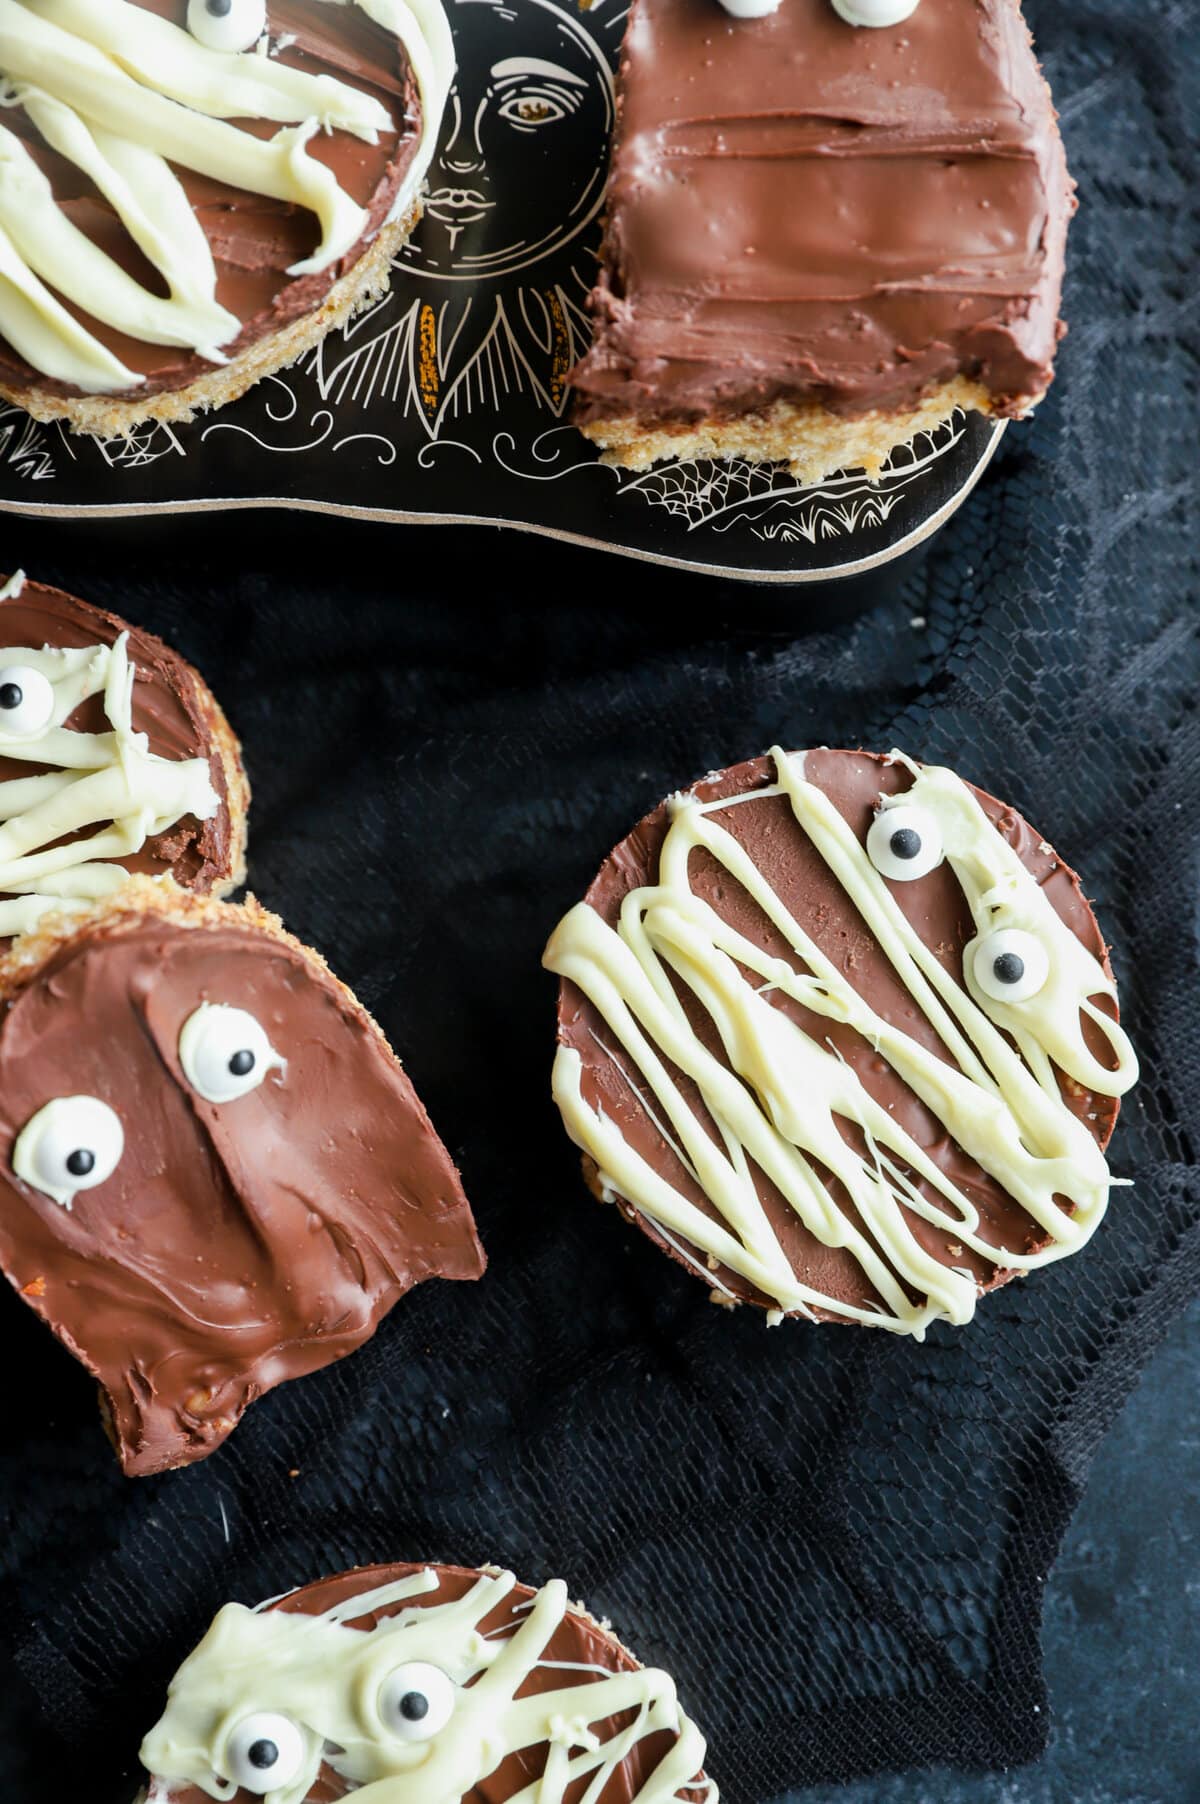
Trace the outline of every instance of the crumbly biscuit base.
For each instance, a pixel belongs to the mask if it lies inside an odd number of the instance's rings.
[[[198,705],[208,740],[219,760],[224,775],[229,826],[229,841],[226,867],[213,884],[211,894],[217,898],[226,897],[245,883],[247,874],[248,813],[250,800],[250,787],[242,757],[241,746],[220,704],[199,674],[193,671],[196,680]]]
[[[156,915],[184,928],[249,927],[301,956],[315,972],[333,984],[351,1014],[358,1018],[397,1067],[402,1064],[380,1027],[352,991],[330,968],[320,953],[287,931],[279,917],[263,908],[252,895],[237,905],[181,888],[170,876],[153,877],[134,875],[115,892],[84,911],[47,913],[30,932],[18,937],[0,957],[0,1008],[28,986],[47,962],[77,942],[87,941],[95,932],[126,923],[134,925]]]
[[[419,221],[423,208],[416,202],[402,218],[384,225],[354,266],[334,284],[319,306],[281,330],[263,337],[228,364],[216,366],[183,388],[150,395],[145,400],[97,395],[69,397],[50,395],[35,387],[17,388],[0,382],[0,399],[17,404],[39,422],[63,421],[75,432],[107,438],[124,437],[147,422],[187,423],[199,412],[217,409],[238,398],[262,378],[289,366],[318,344],[332,330],[377,301],[389,285],[391,263]]]
[[[642,471],[662,459],[733,459],[785,463],[800,484],[816,484],[838,471],[863,469],[874,480],[891,454],[921,433],[933,430],[960,408],[993,414],[992,398],[982,384],[960,375],[930,391],[912,410],[875,411],[852,417],[837,415],[816,403],[800,404],[778,401],[760,413],[747,413],[728,420],[711,419],[700,424],[645,422],[624,418],[586,423],[579,429],[602,449],[601,463]],[[1027,397],[1020,411],[1028,411],[1039,397]]]

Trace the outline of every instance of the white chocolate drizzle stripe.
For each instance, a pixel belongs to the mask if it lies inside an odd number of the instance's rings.
[[[374,98],[327,74],[313,75],[263,57],[208,49],[185,29],[127,0],[22,0],[27,7],[49,23],[81,39],[110,58],[132,79],[197,112],[221,119],[255,118],[293,125],[315,117],[323,130],[343,129],[372,145],[392,124],[386,109]]]
[[[127,654],[127,633],[113,644],[66,650],[15,648],[0,651],[0,667],[24,666],[46,676],[54,687],[54,710],[49,726],[39,734],[17,738],[4,733],[0,714],[0,756],[58,768],[0,783],[0,892],[0,937],[29,931],[47,911],[76,909],[119,889],[129,874],[113,861],[137,853],[154,837],[188,816],[209,821],[220,807],[207,758],[168,760],[150,752],[146,736],[132,730],[132,695],[135,673]],[[83,700],[100,694],[113,731],[105,734],[76,733],[62,725]],[[99,824],[99,831],[59,844],[64,838]]]
[[[1110,978],[1063,921],[964,783],[948,771],[911,765],[913,787],[881,804],[917,806],[933,816],[978,931],[964,952],[965,989],[920,939],[844,818],[804,772],[803,759],[774,749],[777,784],[708,803],[677,796],[659,858],[658,880],[625,896],[615,928],[584,903],[571,910],[552,937],[543,962],[586,994],[642,1081],[627,1080],[662,1135],[719,1213],[715,1222],[631,1146],[615,1122],[584,1101],[579,1052],[559,1046],[552,1089],[572,1139],[597,1163],[601,1183],[657,1225],[742,1276],[786,1311],[818,1309],[920,1336],[938,1316],[960,1324],[974,1313],[977,1284],[967,1268],[946,1268],[920,1245],[906,1211],[932,1224],[994,1266],[1027,1271],[1078,1249],[1102,1220],[1112,1179],[1095,1140],[1062,1099],[1054,1068],[1100,1095],[1120,1095],[1136,1078],[1136,1061],[1124,1032],[1090,998],[1116,996]],[[950,1056],[941,1057],[883,1018],[813,941],[732,834],[711,817],[732,805],[778,794],[855,906]],[[869,1092],[837,1052],[805,1032],[766,999],[776,990],[821,1017],[850,1026],[882,1056],[973,1160],[1022,1206],[1050,1243],[1034,1253],[998,1246],[983,1234],[976,1206]],[[769,1177],[818,1242],[849,1250],[882,1306],[835,1300],[798,1280],[757,1195],[750,1160]],[[970,957],[981,936],[1004,926],[1035,934],[1049,952],[1050,974],[1039,993],[1018,1004],[995,1000],[973,983]],[[690,889],[688,858],[702,846],[745,890],[803,963],[800,971],[739,935]],[[716,1029],[725,1058],[712,1056],[689,1023],[676,984],[691,991]],[[1099,1062],[1083,1039],[1083,1015],[1095,1020],[1111,1049],[1112,1067]],[[837,1207],[817,1168],[839,1179],[853,1200],[857,1222]],[[703,1107],[702,1120],[667,1066],[694,1083]],[[865,1150],[857,1151],[838,1124],[852,1124]]]
[[[185,107],[126,75],[115,58],[35,14],[25,0],[0,0],[0,39],[3,43],[3,72],[11,78],[29,82],[89,120],[178,164],[240,189],[308,208],[319,217],[323,242],[314,257],[294,266],[293,274],[321,268],[346,253],[365,227],[365,214],[340,187],[330,169],[303,154],[305,145],[320,127],[315,117],[263,141],[219,119]],[[115,0],[115,6],[141,13],[129,0]],[[111,35],[116,39],[120,15],[113,16]]]
[[[86,331],[29,268],[6,232],[0,227],[0,332],[26,362],[52,379],[66,382],[90,392],[106,392],[137,386],[143,379],[128,369],[91,334]]]
[[[37,89],[28,86],[21,91],[21,103],[49,145],[86,173],[113,207],[135,243],[165,279],[172,295],[198,306],[215,306],[217,274],[210,248],[184,190],[168,163],[155,153],[97,127],[91,129],[77,114]]]
[[[87,296],[88,313],[119,331],[155,344],[179,346],[212,345],[235,336],[240,326],[236,317],[214,303],[151,295],[68,219],[55,203],[51,185],[19,138],[0,124],[0,224],[29,268],[49,286],[63,293],[73,288]]]
[[[123,227],[168,284],[169,298],[149,292],[88,239],[56,204],[48,182],[15,133],[0,130],[0,331],[24,360],[44,375],[96,395],[137,389],[144,381],[73,317],[72,305],[139,342],[183,347],[215,364],[226,361],[222,348],[236,339],[242,323],[215,300],[216,273],[210,248],[171,164],[315,213],[322,233],[319,248],[288,271],[294,277],[324,270],[349,253],[366,232],[368,216],[306,147],[318,130],[345,130],[372,144],[393,127],[380,101],[332,75],[312,75],[256,54],[210,50],[180,27],[127,0],[0,0],[0,102],[23,106],[50,146],[87,173],[114,209]],[[438,0],[320,0],[325,5],[353,3],[403,44],[422,96],[422,136],[390,216],[401,218],[413,204],[433,151],[455,63],[449,29]],[[282,127],[265,141],[227,121],[261,117]]]
[[[272,1804],[302,1804],[325,1762],[354,1787],[361,1804],[457,1804],[516,1752],[548,1745],[544,1774],[514,1795],[511,1804],[562,1804],[569,1789],[586,1780],[580,1804],[593,1804],[644,1737],[666,1730],[676,1738],[633,1795],[632,1804],[673,1804],[683,1791],[698,1792],[703,1804],[719,1804],[713,1781],[696,1782],[705,1758],[704,1738],[679,1707],[671,1677],[651,1667],[624,1672],[543,1658],[570,1609],[561,1580],[542,1586],[505,1636],[482,1633],[482,1623],[508,1598],[516,1583],[511,1573],[484,1573],[463,1597],[404,1608],[365,1631],[348,1623],[440,1588],[440,1577],[430,1569],[395,1584],[363,1591],[319,1616],[225,1607],[171,1682],[165,1713],[143,1742],[140,1758],[152,1776],[151,1798],[169,1796],[159,1785],[192,1784],[214,1799],[229,1799],[235,1788],[226,1766],[226,1746],[238,1721],[260,1709],[285,1713],[303,1735],[304,1755],[299,1770],[271,1792]],[[456,1687],[453,1711],[444,1729],[423,1743],[391,1735],[377,1704],[389,1673],[411,1661],[435,1665]],[[538,1669],[595,1672],[596,1678],[519,1697],[526,1681]],[[604,1739],[598,1729],[612,1718],[629,1719]]]

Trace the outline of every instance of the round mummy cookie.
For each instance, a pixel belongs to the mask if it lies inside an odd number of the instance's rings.
[[[0,963],[0,1266],[16,1290],[101,1384],[104,1416],[125,1471],[133,1476],[191,1463],[218,1447],[253,1400],[282,1381],[320,1368],[360,1346],[403,1292],[426,1278],[476,1279],[485,1263],[456,1169],[379,1027],[321,960],[251,901],[241,907],[182,892],[170,879],[132,878],[115,897],[78,916],[50,916]]]
[[[237,740],[215,699],[196,671],[161,640],[66,593],[26,580],[20,573],[0,589],[0,943],[32,928],[47,910],[77,910],[116,891],[131,873],[172,876],[183,887],[220,896],[244,882],[248,789]]]
[[[257,380],[296,359],[386,288],[392,258],[414,225],[454,66],[451,32],[437,0],[0,0],[0,83],[6,98],[0,130],[0,394],[43,418],[111,437],[147,421],[175,421],[232,400]]]
[[[321,1804],[350,1795],[366,1804],[555,1804],[586,1797],[600,1804],[717,1804],[717,1787],[703,1775],[705,1740],[678,1704],[675,1684],[664,1671],[641,1667],[607,1627],[570,1602],[561,1580],[531,1590],[504,1570],[404,1564],[361,1568],[321,1581],[256,1610],[228,1603],[171,1681],[165,1712],[143,1742],[140,1756],[148,1772],[147,1804],[201,1804],[208,1798],[243,1804],[266,1794],[273,1804]]]
[[[1112,1182],[1103,1152],[1136,1071],[1101,933],[1074,873],[1016,812],[946,770],[902,756],[826,750],[792,754],[778,750],[697,783],[654,810],[608,858],[586,896],[555,929],[543,961],[561,980],[553,1092],[593,1189],[710,1285],[719,1303],[753,1302],[779,1315],[859,1322],[921,1337],[932,1320],[969,1321],[979,1293],[1083,1247],[1103,1218]]]

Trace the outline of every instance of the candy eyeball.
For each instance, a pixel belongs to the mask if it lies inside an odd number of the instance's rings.
[[[42,672],[27,666],[11,665],[0,668],[0,737],[29,738],[43,731],[52,721],[55,705],[55,696],[52,684]]]
[[[901,23],[911,17],[919,4],[919,0],[832,0],[833,8],[844,21],[855,27],[886,28]]]
[[[1049,956],[1043,943],[1033,935],[1021,929],[1005,928],[990,932],[979,939],[972,954],[972,970],[976,984],[985,995],[994,1000],[1013,1003],[1026,1001],[1042,989],[1049,974]]]
[[[275,1052],[262,1025],[247,1011],[227,1005],[204,1003],[188,1017],[181,1030],[178,1045],[180,1063],[189,1083],[205,1100],[217,1104],[232,1102],[261,1086],[271,1068],[286,1070],[286,1062]]]
[[[242,1789],[256,1795],[263,1795],[291,1784],[300,1773],[306,1754],[305,1738],[300,1728],[291,1718],[276,1712],[256,1712],[245,1717],[235,1726],[225,1745],[226,1776]]]
[[[205,47],[217,51],[240,52],[252,49],[266,29],[266,0],[189,0],[187,16],[188,31]]]
[[[438,1667],[422,1662],[409,1662],[394,1669],[383,1682],[379,1696],[379,1714],[386,1727],[399,1738],[411,1742],[420,1742],[432,1739],[446,1726],[453,1712],[456,1698],[456,1688],[448,1676]]]
[[[89,1095],[57,1098],[46,1104],[25,1124],[13,1147],[12,1168],[17,1177],[68,1209],[76,1193],[105,1183],[117,1168],[124,1150],[124,1134],[120,1119],[109,1105]]]
[[[727,13],[738,19],[751,19],[767,16],[778,9],[781,0],[721,0],[721,4]]]
[[[891,881],[910,881],[926,876],[943,862],[944,850],[940,829],[933,815],[916,806],[899,803],[892,807],[882,808],[876,815],[868,832],[866,847],[871,862],[881,875]]]

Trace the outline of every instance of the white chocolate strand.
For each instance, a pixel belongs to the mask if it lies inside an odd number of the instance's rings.
[[[7,104],[23,107],[51,147],[85,172],[112,206],[123,228],[166,282],[169,297],[151,293],[90,241],[56,204],[49,183],[16,133],[0,127],[0,332],[36,371],[88,393],[116,393],[140,387],[142,380],[76,319],[64,301],[139,342],[183,347],[214,363],[222,362],[242,323],[215,300],[216,272],[211,250],[171,164],[313,212],[322,228],[319,248],[288,271],[293,277],[324,270],[351,251],[367,229],[367,215],[306,147],[319,131],[344,130],[371,144],[392,128],[389,113],[374,97],[331,75],[310,75],[257,53],[210,49],[183,28],[128,0],[0,0],[0,91],[7,86]],[[454,67],[452,40],[439,0],[320,0],[321,5],[355,4],[404,44],[422,97],[422,137],[391,216],[400,217],[412,205],[431,158]],[[269,120],[282,128],[264,140],[228,120]]]
[[[125,334],[151,343],[208,349],[237,335],[239,320],[212,300],[189,300],[175,294],[169,299],[151,295],[79,230],[55,204],[51,185],[19,138],[0,124],[0,225],[29,270],[62,293],[72,286],[87,297],[89,313]],[[48,97],[33,95],[30,111],[56,112],[64,124],[75,116]],[[115,169],[100,170],[100,148],[90,139],[96,169],[109,177],[110,189],[117,187]],[[82,162],[88,148],[80,141],[78,161]]]
[[[515,1795],[510,1804],[562,1804],[569,1788],[586,1780],[586,1798],[596,1799],[642,1738],[666,1730],[677,1738],[642,1783],[631,1804],[669,1804],[694,1786],[705,1757],[704,1738],[679,1707],[671,1677],[656,1669],[601,1673],[595,1680],[517,1696],[533,1671],[555,1665],[542,1657],[569,1609],[565,1585],[551,1580],[521,1609],[513,1630],[484,1636],[481,1625],[515,1588],[512,1573],[488,1571],[462,1597],[413,1606],[408,1600],[438,1591],[442,1580],[428,1568],[396,1583],[366,1590],[318,1616],[226,1605],[170,1683],[166,1711],[142,1743],[141,1759],[151,1776],[149,1800],[166,1800],[174,1783],[192,1784],[217,1801],[231,1798],[237,1789],[229,1762],[239,1723],[266,1711],[286,1717],[300,1732],[304,1748],[297,1768],[269,1792],[271,1804],[301,1804],[327,1763],[365,1804],[458,1804],[514,1753],[549,1744],[545,1774]],[[453,1706],[446,1725],[425,1739],[403,1738],[380,1712],[387,1681],[398,1668],[419,1662],[436,1667],[454,1686]],[[398,1604],[408,1605],[367,1631],[348,1622]],[[606,1721],[629,1714],[629,1723],[604,1739],[600,1732]],[[707,1780],[699,1788],[706,1804],[717,1804],[717,1787]]]
[[[1119,1096],[1136,1080],[1136,1061],[1125,1033],[1091,999],[1116,997],[1112,980],[1066,925],[965,784],[948,770],[911,764],[913,787],[881,805],[923,810],[935,823],[978,930],[964,952],[967,988],[957,983],[919,937],[843,816],[804,773],[803,758],[774,749],[777,785],[709,803],[677,796],[659,859],[658,881],[625,896],[615,929],[584,903],[571,910],[552,936],[543,962],[586,994],[623,1054],[618,1066],[640,1102],[718,1212],[716,1223],[628,1143],[616,1122],[583,1099],[581,1055],[559,1047],[552,1089],[571,1137],[596,1163],[601,1184],[662,1229],[744,1277],[786,1312],[819,1309],[920,1337],[937,1317],[963,1324],[974,1312],[978,1286],[968,1269],[948,1269],[924,1249],[905,1212],[914,1213],[997,1267],[1026,1271],[1079,1249],[1102,1220],[1112,1179],[1095,1139],[1062,1100],[1054,1067],[1096,1094]],[[883,1018],[812,940],[716,813],[772,795],[786,795],[795,819],[847,894],[954,1062],[944,1060]],[[978,1209],[829,1046],[805,1033],[766,998],[775,989],[827,1020],[848,1024],[873,1045],[966,1153],[1023,1207],[1050,1242],[1038,1252],[998,1246],[981,1231]],[[881,1302],[878,1308],[833,1298],[798,1280],[757,1194],[750,1161],[766,1174],[819,1242],[848,1249]],[[979,938],[1004,927],[1030,933],[1047,952],[1050,974],[1037,993],[1019,1003],[995,999],[970,974]],[[739,934],[690,888],[688,858],[702,846],[753,899],[803,963],[802,972]],[[718,1032],[724,1058],[709,1053],[688,1019],[672,978],[698,1000]],[[1097,1060],[1082,1037],[1084,1015],[1098,1026],[1111,1050],[1112,1066]],[[719,1138],[713,1139],[669,1069],[692,1079]],[[855,1206],[857,1223],[835,1203],[819,1170],[840,1179]],[[856,1126],[866,1150],[852,1148],[838,1123]]]
[[[390,116],[378,101],[332,76],[308,74],[267,58],[208,49],[189,32],[130,0],[21,0],[32,12],[111,58],[133,80],[199,113],[222,119],[253,118],[293,124],[316,118],[323,130],[343,129],[372,144],[390,127]]]
[[[132,730],[132,697],[135,672],[128,659],[126,633],[111,647],[100,645],[80,649],[22,648],[0,650],[0,669],[18,666],[42,674],[53,686],[54,710],[44,731],[21,738],[6,733],[0,711],[0,757],[52,768],[29,777],[0,782],[0,907],[0,937],[29,931],[47,911],[78,909],[119,889],[129,874],[114,861],[139,852],[148,840],[190,815],[203,822],[212,818],[220,806],[207,759],[167,760],[150,752],[146,736]],[[73,731],[64,724],[82,701],[99,693],[112,730],[99,735]]]

